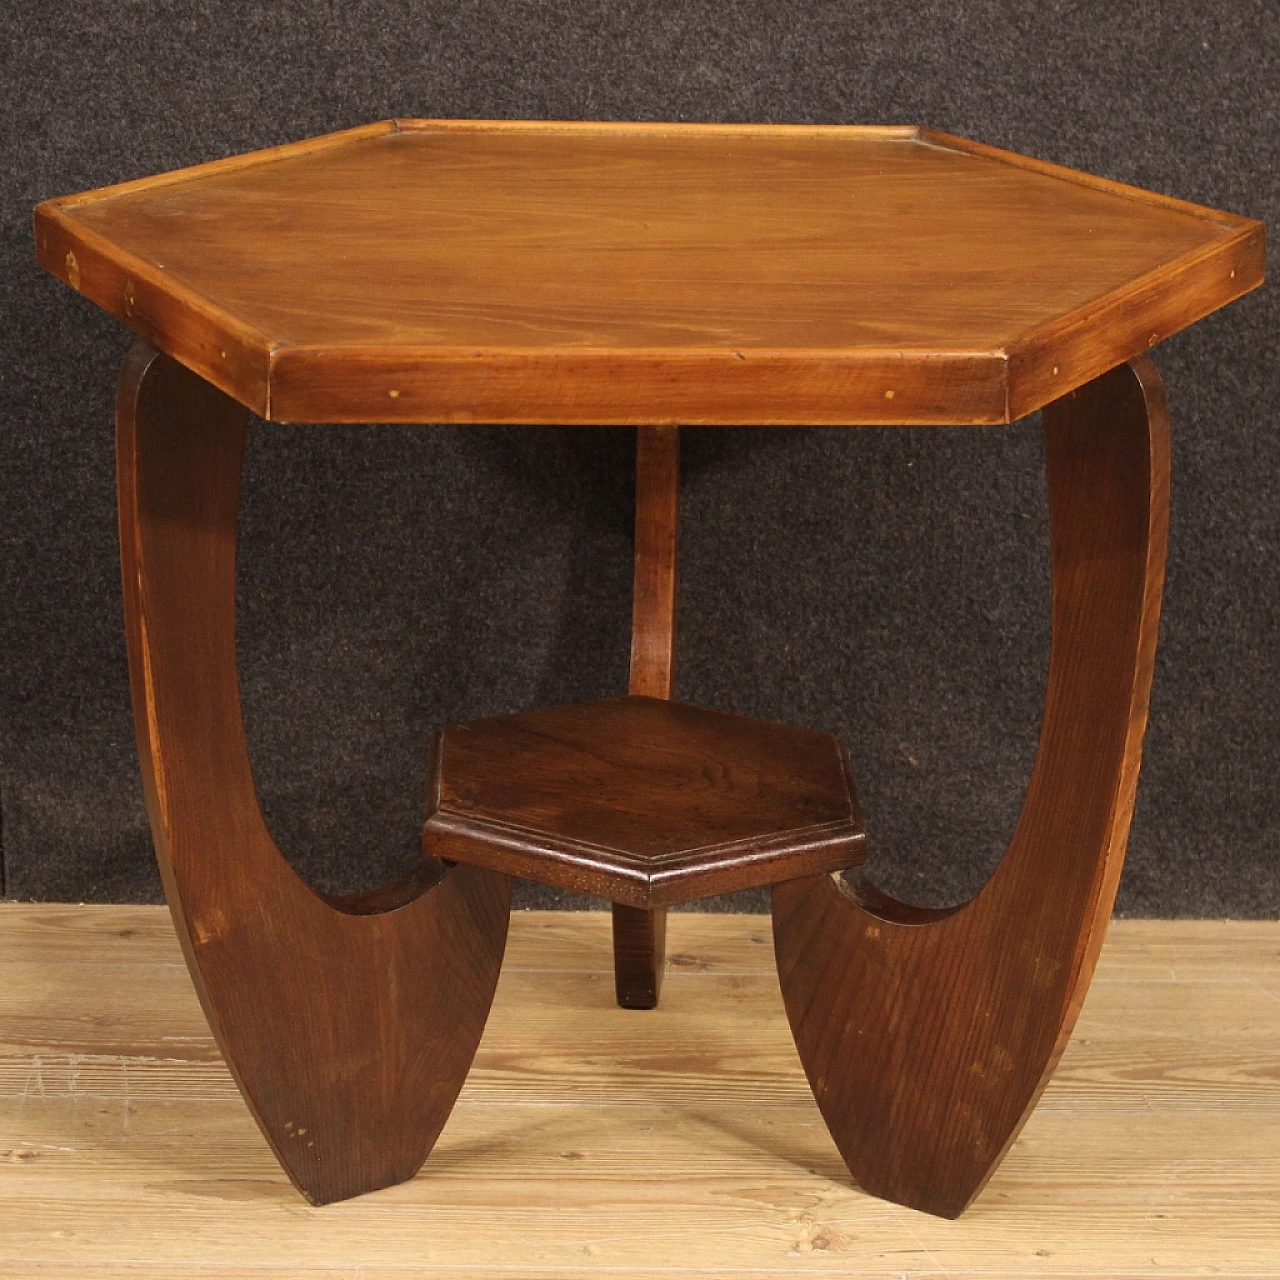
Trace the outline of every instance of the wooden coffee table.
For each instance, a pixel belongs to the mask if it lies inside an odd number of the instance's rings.
[[[513,872],[613,899],[619,1001],[649,1007],[658,998],[665,906],[713,893],[771,883],[778,973],[795,1040],[823,1115],[857,1183],[873,1194],[946,1216],[959,1214],[997,1166],[1046,1083],[1077,1016],[1111,910],[1132,812],[1154,655],[1166,542],[1169,454],[1165,393],[1146,349],[1262,281],[1261,224],[922,129],[393,121],[43,204],[35,212],[40,262],[140,335],[125,364],[118,399],[118,467],[123,578],[136,726],[157,856],[188,965],[229,1067],[272,1148],[306,1197],[328,1202],[412,1177],[432,1147],[469,1069],[500,971]],[[275,847],[260,812],[245,746],[237,682],[233,609],[239,476],[249,412],[273,421],[630,424],[638,428],[635,594],[629,695],[446,727],[435,745],[422,866],[379,892],[344,897],[312,892]],[[864,833],[843,749],[831,736],[673,702],[679,424],[1005,424],[1043,407],[1053,565],[1052,651],[1042,738],[1021,816],[999,869],[971,902],[950,910],[915,909],[842,872],[863,861]]]

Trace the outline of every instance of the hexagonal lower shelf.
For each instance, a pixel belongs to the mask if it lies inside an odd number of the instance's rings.
[[[436,741],[433,810],[424,827],[424,852],[450,860],[474,864],[649,909],[856,865],[864,861],[865,837],[845,754],[838,740],[828,734],[646,697],[631,696],[450,725]]]

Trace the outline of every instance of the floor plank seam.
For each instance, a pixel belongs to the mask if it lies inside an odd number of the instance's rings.
[[[101,922],[150,924],[112,908],[66,913],[43,935],[25,916],[0,906],[0,952],[26,957],[0,969],[0,1277],[27,1280],[253,1280],[388,1280],[401,1276],[620,1277],[856,1275],[867,1280],[1183,1280],[1210,1274],[1229,1280],[1280,1280],[1280,945],[1280,928],[1222,929],[1219,941],[1187,942],[1195,965],[1159,964],[1184,938],[1205,939],[1203,927],[1148,929],[1129,976],[1117,964],[1091,994],[1060,1071],[1002,1169],[966,1217],[946,1223],[875,1201],[855,1190],[831,1144],[791,1046],[767,948],[734,972],[713,968],[715,955],[731,958],[754,923],[677,914],[670,925],[676,954],[697,954],[706,967],[679,966],[670,975],[710,980],[676,988],[676,1004],[651,1015],[618,1012],[599,999],[612,974],[572,962],[601,938],[572,919],[513,918],[513,950],[555,946],[554,964],[510,969],[477,1063],[435,1153],[415,1180],[364,1199],[316,1210],[302,1203],[275,1167],[208,1035],[197,1033],[198,1008],[181,966],[165,960],[159,932],[147,944],[155,955],[93,974],[92,948],[115,950],[121,940]],[[93,1052],[66,1052],[71,1039]]]

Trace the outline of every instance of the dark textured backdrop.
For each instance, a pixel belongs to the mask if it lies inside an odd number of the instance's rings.
[[[28,211],[37,200],[393,115],[924,123],[1277,223],[1280,13],[1273,0],[1010,3],[482,0],[452,4],[377,0],[76,0],[9,0],[0,17],[3,82],[3,560],[0,606],[0,817],[5,893],[16,898],[156,900],[129,717],[115,555],[111,423],[114,380],[127,333],[34,266]],[[256,426],[246,473],[241,580],[241,663],[253,753],[269,821],[294,863],[326,887],[368,885],[415,855],[428,732],[441,721],[617,692],[625,683],[632,437],[626,430]],[[1039,430],[1033,420],[1007,429],[687,432],[680,666],[685,699],[834,730],[850,741],[882,881],[921,901],[955,900],[978,884],[1011,831],[1033,752],[1047,655],[1047,545]],[[1280,915],[1277,689],[1278,305],[1267,287],[1158,349],[1174,412],[1174,506],[1168,598],[1147,754],[1120,910],[1137,914]]]

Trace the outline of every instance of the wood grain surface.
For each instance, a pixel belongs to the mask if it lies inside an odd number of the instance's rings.
[[[778,992],[767,918],[673,913],[663,1006],[639,1019],[613,1005],[609,913],[516,913],[492,1013],[466,1085],[430,1161],[412,1182],[322,1210],[299,1201],[247,1116],[194,996],[168,915],[162,908],[0,904],[0,1276],[13,1280],[394,1280],[485,1274],[529,1280],[607,1275],[633,1280],[697,1276],[985,1277],[1277,1277],[1280,1264],[1280,923],[1115,921],[1078,1027],[1044,1099],[978,1205],[954,1223],[880,1202],[855,1190],[808,1091]]]
[[[439,735],[437,788],[424,829],[424,849],[430,857],[475,864],[643,908],[661,907],[793,877],[858,865],[864,858],[864,833],[844,750],[829,734],[662,700],[629,696],[450,725]]]
[[[679,516],[680,440],[678,427],[637,428],[636,459],[633,610],[629,694],[666,699],[675,697],[675,653]],[[617,1002],[624,1008],[648,1009],[657,1006],[664,966],[665,912],[612,903]]]
[[[1261,224],[921,129],[398,121],[45,203],[35,211],[38,257],[49,270],[259,414],[279,420],[737,424],[978,423],[1008,421],[1068,392],[1260,283],[1265,243]]]
[[[1168,525],[1169,433],[1163,386],[1152,362],[1143,356],[1050,406],[1044,413],[1053,578],[1051,658],[1041,739],[1023,810],[1002,863],[973,901],[956,909],[927,911],[890,900],[868,883],[846,885],[826,876],[774,886],[773,906],[780,981],[801,1058],[834,1138],[859,1185],[873,1194],[942,1216],[958,1216],[982,1188],[1029,1115],[1069,1038],[1101,947],[1123,860],[1136,789],[1156,645]]]
[[[678,427],[640,428],[636,433],[636,471],[633,606],[629,694],[662,699],[674,698],[676,677],[675,642],[678,559],[680,440]]]
[[[638,908],[615,902],[611,904],[616,999],[620,1007],[644,1010],[656,1007],[660,996],[666,943],[666,910]]]
[[[465,1078],[492,999],[508,926],[507,878],[481,869],[428,864],[380,892],[343,899],[316,894],[298,878],[276,847],[259,810],[244,738],[236,670],[234,613],[237,515],[246,410],[170,359],[138,342],[124,365],[118,403],[118,481],[123,580],[131,683],[145,792],[162,879],[194,983],[227,1065],[274,1152],[304,1195],[317,1203],[342,1198],[412,1177],[432,1147]]]

